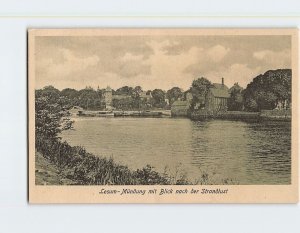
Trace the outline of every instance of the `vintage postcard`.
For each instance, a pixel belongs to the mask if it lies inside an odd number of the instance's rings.
[[[298,49],[298,29],[158,29],[28,29],[28,75],[29,203],[294,203],[298,202],[298,125],[297,121]]]

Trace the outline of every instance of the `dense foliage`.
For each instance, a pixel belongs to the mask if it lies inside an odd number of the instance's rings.
[[[246,110],[251,111],[269,110],[273,109],[280,104],[284,108],[288,108],[291,101],[291,81],[292,73],[290,69],[279,69],[277,70],[272,70],[268,71],[262,75],[255,77],[251,83],[246,86],[248,87],[244,90],[243,95],[244,99],[244,103]]]
[[[37,138],[36,143],[36,150],[61,169],[63,176],[71,180],[76,184],[87,185],[126,185],[145,184],[149,185],[154,184],[169,184],[169,177],[161,175],[150,166],[146,166],[145,168],[134,171],[129,170],[126,166],[116,164],[112,158],[108,159],[95,156],[89,153],[83,148],[78,146],[76,147],[72,147],[65,142],[63,142],[56,140]]]
[[[164,108],[166,105],[165,98],[165,94],[163,90],[159,89],[155,89],[152,91],[153,105],[154,107],[159,108]]]
[[[230,97],[228,101],[228,110],[231,111],[242,111],[244,106],[244,101],[242,93],[243,92],[243,88],[238,85],[240,84],[236,83],[235,82],[234,86],[229,89]]]
[[[71,106],[66,98],[60,95],[58,90],[51,86],[47,86],[42,90],[36,91],[35,96],[35,120],[36,138],[40,138],[40,137],[44,138],[57,139],[59,134],[64,130],[72,129],[72,122],[69,117],[69,110]]]
[[[229,90],[230,97],[228,101],[228,111],[251,111],[270,110],[277,107],[284,108],[289,108],[291,101],[291,76],[292,74],[290,69],[281,69],[277,70],[271,70],[254,78],[245,90],[236,83]],[[166,92],[160,89],[147,90],[147,98],[144,97],[145,93],[140,86],[132,87],[128,86],[124,86],[116,90],[112,90],[113,95],[120,98],[113,98],[112,104],[115,109],[120,110],[137,110],[168,109],[176,100],[183,99],[184,95],[183,91],[178,87],[173,87]],[[106,89],[99,89],[95,90],[91,87],[87,87],[81,90],[77,90],[69,88],[64,89],[61,91],[49,86],[35,92],[39,95],[45,97],[36,103],[38,108],[47,102],[52,103],[52,109],[61,105],[55,105],[60,102],[65,102],[64,112],[68,106],[78,106],[88,110],[101,110],[105,109],[104,93]],[[192,97],[191,108],[192,111],[200,107],[205,105],[205,99],[209,89],[212,85],[208,79],[202,77],[193,81],[190,89],[186,93],[191,93]],[[42,115],[42,112],[37,113]],[[165,100],[167,99],[169,103]]]
[[[183,94],[182,90],[178,87],[175,87],[171,88],[171,89],[167,91],[167,97],[169,101],[170,105],[171,105],[177,100],[181,98]]]
[[[116,90],[112,90],[112,95],[117,98],[113,98],[113,107],[118,110],[145,110],[159,108],[167,109],[171,106],[166,102],[167,95],[164,91],[160,89],[148,90],[144,93],[141,86],[132,87],[128,86],[124,86]],[[98,89],[96,90],[91,87],[87,87],[81,90],[77,90],[70,88],[66,88],[61,91],[52,87],[51,87],[55,92],[56,97],[63,97],[66,102],[71,106],[78,106],[86,110],[105,110],[105,96],[104,98],[105,89]],[[181,89],[175,87],[167,91],[172,94],[168,96],[174,100],[177,100],[181,94]],[[37,92],[44,94],[48,91],[49,87],[42,88],[44,89],[37,90]],[[149,96],[146,98],[141,95],[145,93]],[[179,89],[179,94],[177,93],[177,89]]]
[[[192,110],[196,108],[197,104],[203,105],[205,101],[205,98],[207,94],[209,89],[212,85],[210,81],[207,79],[203,77],[202,77],[193,81],[191,86],[190,91],[191,92],[193,97],[191,105],[191,108]]]

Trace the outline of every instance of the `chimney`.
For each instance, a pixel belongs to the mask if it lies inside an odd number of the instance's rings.
[[[222,84],[224,87],[224,78],[222,76]]]

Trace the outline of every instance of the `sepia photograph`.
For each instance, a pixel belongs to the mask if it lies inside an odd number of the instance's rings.
[[[153,187],[165,187],[157,191],[159,195],[184,193],[188,195],[194,192],[184,187],[198,187],[202,194],[227,194],[229,186],[234,188],[276,186],[294,187],[297,182],[292,180],[298,169],[295,156],[296,148],[292,146],[292,125],[294,101],[292,87],[295,81],[295,55],[293,51],[296,34],[294,30],[249,30],[153,29],[56,29],[31,29],[29,33],[29,64],[29,116],[30,186],[34,188],[55,188],[56,192],[61,188],[98,187],[99,194],[122,194],[143,195]],[[294,200],[298,193],[292,192]]]

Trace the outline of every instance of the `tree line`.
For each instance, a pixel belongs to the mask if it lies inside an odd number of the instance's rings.
[[[291,102],[291,81],[292,73],[291,69],[280,69],[268,71],[254,78],[251,83],[250,82],[244,90],[237,82],[229,89],[230,98],[228,100],[228,111],[256,111],[273,109],[279,106],[282,108],[288,108]],[[161,89],[148,90],[144,92],[141,86],[132,87],[128,86],[124,86],[118,89],[112,91],[113,96],[118,94],[127,98],[114,98],[112,104],[114,108],[124,110],[144,110],[156,108],[163,109],[170,109],[170,107],[176,100],[186,100],[188,92],[192,95],[191,107],[191,111],[195,110],[196,105],[200,106],[205,104],[205,99],[208,91],[213,85],[207,78],[201,77],[193,81],[191,86],[186,92],[177,86],[165,91]],[[36,90],[37,95],[45,95],[55,97],[60,97],[71,106],[79,106],[87,110],[101,110],[105,109],[104,94],[105,90],[98,87],[97,91],[90,86],[80,90],[76,90],[71,88],[66,88],[60,91],[52,86],[47,86],[42,89]],[[144,98],[142,93],[146,93],[150,98]]]
[[[286,109],[290,107],[291,101],[291,87],[292,73],[291,69],[280,69],[276,70],[270,70],[264,73],[257,76],[249,83],[244,90],[237,82],[229,89],[228,110],[231,111],[244,111],[257,112],[263,110],[271,110],[277,107]],[[205,104],[205,99],[209,89],[214,86],[207,78],[202,77],[193,81],[191,88],[189,90],[192,94],[193,97],[191,107],[191,111],[195,111],[195,107],[198,105]]]
[[[133,87],[128,86],[124,86],[116,90],[112,89],[112,96],[123,96],[123,98],[113,98],[113,107],[117,109],[128,110],[136,110],[157,108],[164,109],[170,109],[170,103],[172,103],[176,100],[181,96],[183,92],[179,87],[175,87],[167,91],[167,92],[161,89],[148,90],[144,93],[143,89],[139,86]],[[87,87],[83,89],[79,90],[74,89],[70,88],[66,88],[61,91],[52,86],[47,86],[41,89],[36,90],[37,95],[46,96],[52,96],[61,97],[70,105],[74,106],[78,106],[86,110],[101,110],[105,109],[105,104],[104,97],[105,89],[101,89],[99,88],[95,90],[91,87]],[[142,93],[147,95],[150,98],[146,98]]]
[[[256,112],[263,110],[271,110],[276,108],[289,109],[291,102],[291,93],[292,73],[292,69],[279,69],[277,70],[270,70],[264,73],[259,75],[253,79],[253,81],[249,83],[245,89],[242,88],[236,84],[230,89],[230,98],[228,104],[228,110],[243,110],[247,111]]]

